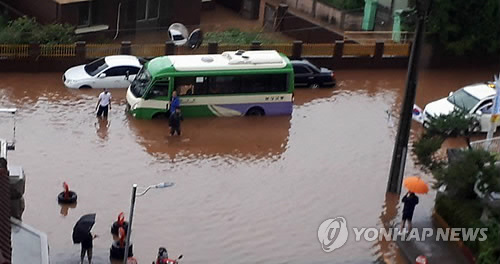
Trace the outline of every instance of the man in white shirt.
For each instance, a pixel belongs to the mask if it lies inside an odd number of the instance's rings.
[[[108,107],[110,111],[111,109],[111,93],[109,93],[107,89],[103,89],[105,90],[99,95],[96,107],[97,113],[97,117],[99,117],[103,116],[106,118],[108,115]]]

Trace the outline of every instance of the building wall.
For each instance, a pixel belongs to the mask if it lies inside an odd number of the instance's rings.
[[[240,12],[243,5],[243,0],[215,0],[217,3],[229,8],[235,11],[236,12]],[[201,2],[200,0],[199,2]]]
[[[200,22],[201,10],[201,0],[177,0],[168,2],[173,2],[173,9],[172,18],[171,22],[178,22],[182,23],[186,25],[199,25],[201,21]],[[234,2],[239,2],[238,0]]]
[[[339,34],[312,22],[295,15],[291,12],[287,12],[286,15],[287,19],[283,19],[279,30],[284,32],[283,33],[292,37],[296,39],[304,41],[306,43],[332,43],[338,40],[343,40],[343,36]],[[305,28],[310,30],[302,30]]]
[[[52,23],[57,21],[58,4],[51,0],[4,0],[4,2],[23,13],[24,13],[30,16],[36,17],[38,22],[45,23]]]

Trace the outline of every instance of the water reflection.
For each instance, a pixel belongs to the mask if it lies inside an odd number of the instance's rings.
[[[398,221],[397,219],[399,206],[399,195],[391,193],[386,193],[385,198],[384,204],[379,218],[380,220],[379,227],[388,229],[397,227]],[[378,259],[383,259],[385,263],[403,263],[402,260],[403,259],[398,250],[397,246],[394,242],[385,240],[385,236],[383,239],[376,241],[373,246],[377,249],[377,253],[374,255],[378,256]]]
[[[167,120],[137,120],[130,117],[128,121],[131,130],[135,133],[138,143],[143,146],[148,153],[160,159],[166,159],[172,161],[177,161],[199,159],[205,159],[213,157],[226,157],[230,159],[239,160],[278,159],[286,149],[289,133],[291,117],[284,116],[277,117],[219,118],[189,119],[182,123],[183,136],[169,136]]]
[[[60,210],[60,214],[63,216],[67,216],[69,212],[69,209],[75,209],[77,207],[77,203],[75,202],[76,203],[68,204],[59,204],[61,208]]]
[[[108,138],[108,129],[110,125],[110,120],[109,122],[107,118],[97,118],[97,120],[95,124],[96,129],[96,133],[99,138],[103,140],[107,140]]]

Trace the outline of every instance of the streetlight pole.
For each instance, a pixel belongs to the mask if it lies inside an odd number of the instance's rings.
[[[129,251],[130,244],[131,230],[134,212],[135,204],[136,197],[139,197],[145,195],[150,189],[155,188],[159,189],[164,188],[170,187],[174,185],[173,183],[169,183],[163,182],[165,183],[160,183],[155,185],[151,185],[146,188],[143,192],[139,193],[137,193],[137,188],[138,188],[137,184],[133,184],[132,189],[131,205],[129,214],[129,218],[126,236],[126,241],[124,253],[124,259],[123,264],[127,264],[127,262]]]
[[[137,184],[133,184],[132,191],[131,204],[129,214],[129,219],[126,236],[126,240],[124,252],[124,264],[127,264],[127,262],[129,251],[130,241],[131,233],[131,229],[134,211],[135,203],[136,198]]]
[[[422,43],[424,38],[425,26],[425,20],[430,9],[431,3],[432,0],[424,0],[422,1],[417,1],[417,11],[418,21],[414,41],[410,55],[405,95],[402,107],[398,131],[394,148],[388,184],[387,188],[387,192],[400,193],[402,184],[405,164],[407,155],[410,130],[412,117],[412,113],[416,95],[416,91],[418,79],[418,70]]]

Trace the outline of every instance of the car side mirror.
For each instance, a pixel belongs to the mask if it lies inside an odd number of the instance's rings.
[[[451,92],[450,91],[449,96],[452,96],[453,94],[453,92]]]
[[[107,74],[106,76],[106,73],[102,73],[98,75],[98,78],[103,79],[101,78],[106,78]]]
[[[125,75],[125,79],[128,80],[129,80],[130,74],[131,73],[127,70]]]

